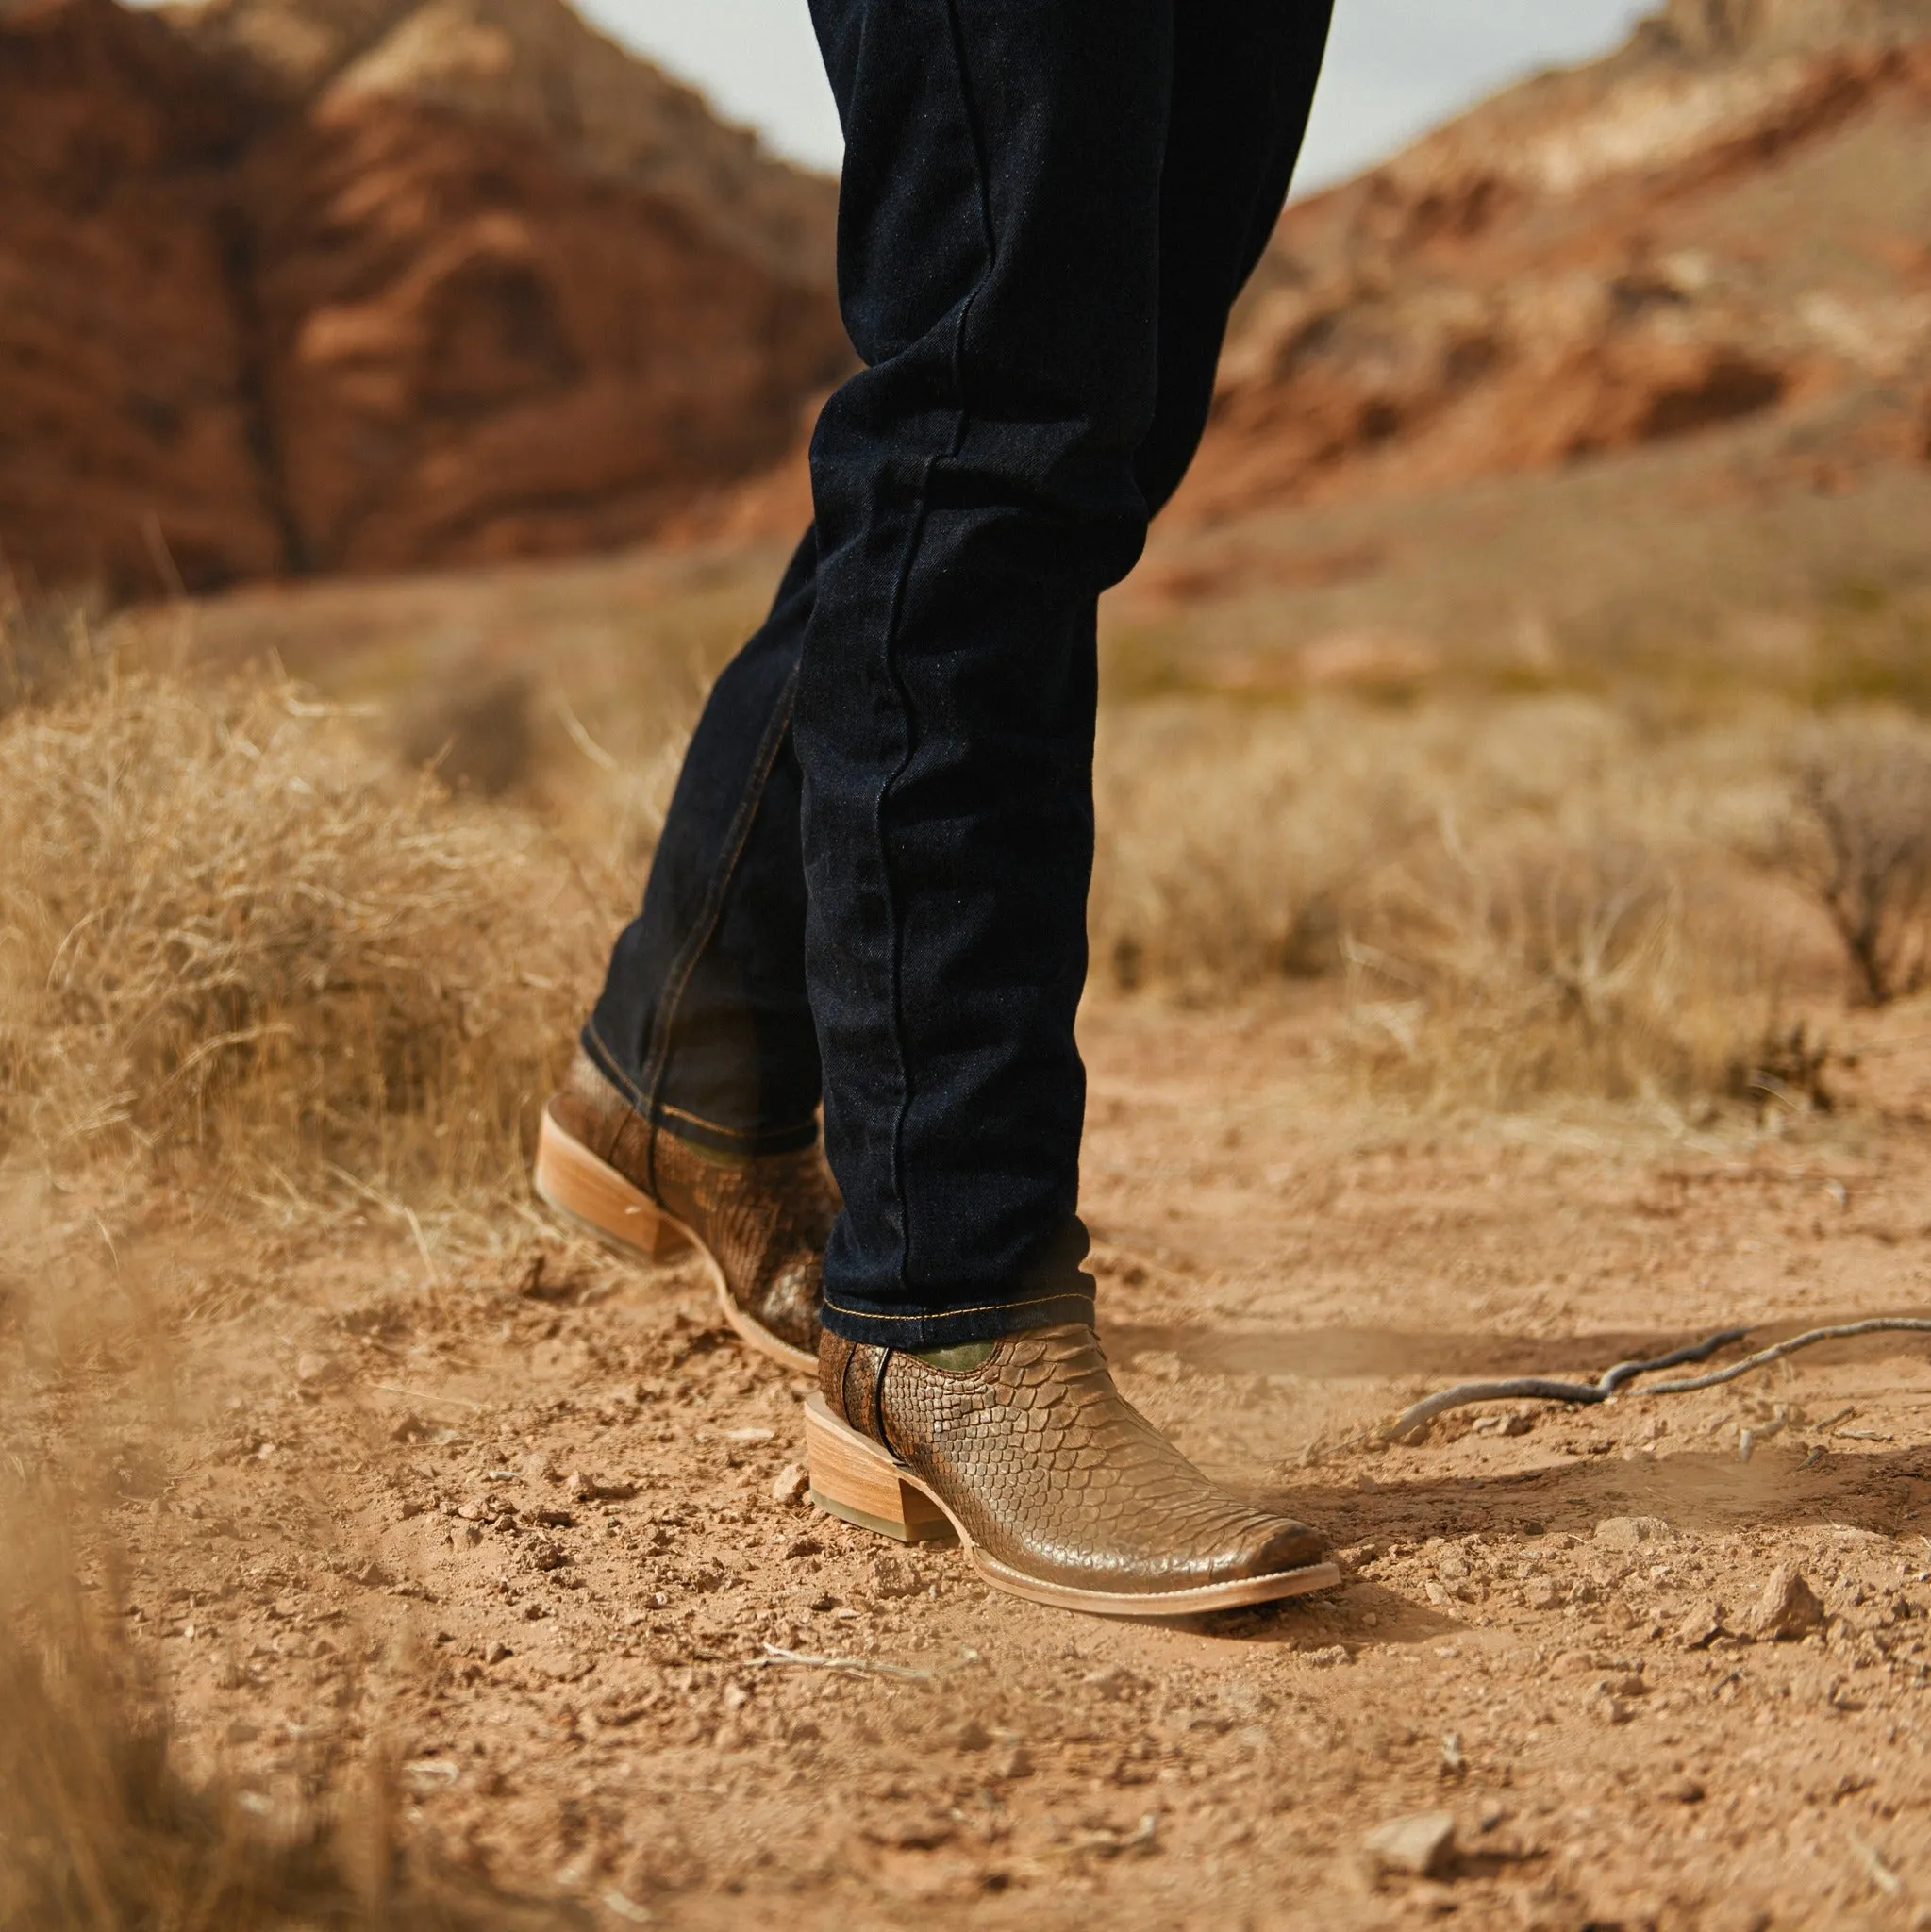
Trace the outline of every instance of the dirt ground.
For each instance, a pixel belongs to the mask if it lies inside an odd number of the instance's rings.
[[[1926,1309],[1931,1149],[1917,1103],[1931,1058],[1923,1006],[1868,1023],[1852,1111],[1792,1130],[1677,1136],[1615,1113],[1430,1121],[1339,1102],[1315,1075],[1329,994],[1303,1007],[1206,1015],[1114,1001],[1086,1017],[1093,1091],[1087,1184],[1107,1343],[1125,1391],[1207,1468],[1329,1528],[1346,1561],[1338,1593],[1183,1625],[1077,1619],[986,1591],[952,1550],[898,1551],[796,1499],[802,1383],[751,1358],[722,1331],[693,1266],[640,1274],[529,1219],[495,1257],[458,1267],[384,1214],[223,1257],[150,1235],[176,1307],[171,1421],[125,1404],[113,1524],[126,1567],[88,1574],[180,1703],[191,1755],[240,1777],[243,1805],[271,1819],[329,1739],[385,1740],[400,1756],[408,1825],[510,1887],[571,1894],[606,1925],[1073,1926],[1930,1926],[1931,1357],[1909,1337],[1844,1344],[1710,1393],[1583,1411],[1474,1410],[1405,1448],[1359,1439],[1414,1394],[1472,1374],[1581,1372],[1740,1321],[1769,1338],[1836,1317]],[[1392,1870],[1365,1842],[1379,1826],[1424,1812],[1454,1821],[1425,1876]],[[1790,1563],[1822,1603],[1807,1632],[1753,1640],[1761,1597]],[[51,1432],[83,1383],[110,1395],[126,1364],[70,1375],[22,1423]]]

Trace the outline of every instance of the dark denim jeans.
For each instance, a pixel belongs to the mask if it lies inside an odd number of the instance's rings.
[[[1093,1314],[1076,1188],[1086,1084],[1073,1032],[1087,966],[1085,913],[1091,861],[1096,598],[1137,560],[1150,516],[1177,487],[1203,432],[1229,308],[1265,244],[1285,196],[1324,47],[1330,0],[811,0],[847,139],[838,262],[843,316],[864,366],[825,406],[811,445],[814,516],[764,625],[718,680],[691,743],[638,920],[622,935],[584,1042],[607,1074],[668,1130],[724,1150],[774,1151],[808,1143],[822,1101],[826,1152],[845,1202],[825,1263],[825,1324],[851,1340],[926,1349]]]

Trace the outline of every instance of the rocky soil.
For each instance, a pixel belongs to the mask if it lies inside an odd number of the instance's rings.
[[[16,1448],[54,1449],[88,1397],[111,1393],[118,1503],[86,1581],[179,1698],[195,1762],[233,1768],[247,1806],[273,1819],[331,1740],[386,1740],[400,1755],[409,1828],[516,1888],[564,1893],[607,1925],[816,1925],[1206,1926],[1903,1927],[1931,1923],[1931,1464],[1926,1348],[1908,1339],[1844,1345],[1711,1393],[1571,1412],[1529,1404],[1457,1414],[1419,1445],[1382,1447],[1367,1431],[1418,1391],[1473,1374],[1578,1372],[1738,1321],[1769,1337],[1836,1316],[1924,1308],[1923,1012],[1863,1024],[1864,1058],[1839,1122],[1677,1137],[1604,1108],[1569,1118],[1402,1120],[1313,1080],[1327,996],[1240,1019],[1111,1004],[1087,1018],[1094,1092],[1087,1186],[1108,1349],[1130,1395],[1210,1468],[1328,1526],[1345,1554],[1347,1583],[1332,1596],[1179,1626],[1085,1621],[986,1592],[949,1550],[903,1551],[818,1515],[799,1496],[800,1385],[729,1342],[692,1269],[636,1274],[526,1218],[490,1253],[424,1252],[378,1207],[240,1250],[152,1227],[146,1265],[172,1309],[173,1413],[141,1421],[137,1365],[78,1359],[11,1419]]]

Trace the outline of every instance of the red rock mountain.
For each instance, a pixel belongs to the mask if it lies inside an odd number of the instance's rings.
[[[1546,468],[1774,414],[1810,426],[1804,460],[1822,465],[1927,453],[1931,422],[1931,0],[1675,0],[1607,59],[1518,85],[1355,181],[1290,208],[1236,321],[1206,445],[1174,511],[1180,525],[1223,519],[1272,504],[1340,503],[1436,492],[1475,477]]]
[[[850,358],[829,289],[835,190],[763,156],[750,137],[717,125],[698,99],[591,31],[558,0],[221,0],[159,15],[129,12],[106,0],[0,0],[0,561],[38,582],[100,579],[121,593],[313,571],[404,569],[582,551],[646,538],[699,494],[769,464],[795,437],[800,409]]]

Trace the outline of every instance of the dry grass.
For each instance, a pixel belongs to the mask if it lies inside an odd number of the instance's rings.
[[[391,730],[340,717],[284,684],[88,676],[54,702],[0,720],[0,1161],[68,1172],[106,1155],[222,1196],[300,1204],[352,1183],[397,1204],[520,1200],[534,1114],[565,1056],[653,844],[673,760],[614,760],[580,727],[563,743],[569,776],[537,769],[522,804],[483,801],[397,768]],[[1295,707],[1183,697],[1108,708],[1098,758],[1100,841],[1091,912],[1097,988],[1217,1002],[1300,976],[1338,979],[1349,995],[1335,1058],[1379,1091],[1511,1109],[1547,1093],[1702,1103],[1753,1089],[1767,1037],[1832,994],[1828,942],[1780,881],[1793,812],[1821,794],[1792,785],[1806,725],[1796,712],[1759,706],[1723,724],[1669,729],[1594,698],[1533,697],[1385,709],[1336,697]]]
[[[519,1185],[524,1141],[599,966],[610,914],[540,826],[525,817],[453,798],[434,780],[404,776],[367,750],[340,719],[286,686],[245,681],[211,689],[108,676],[51,706],[0,721],[0,1158],[46,1159],[58,1170],[104,1153],[144,1156],[159,1173],[222,1174],[232,1185],[299,1195],[334,1169],[379,1190],[452,1194]]]
[[[1335,699],[1295,708],[1175,700],[1122,708],[1105,721],[1099,764],[1101,837],[1092,913],[1096,960],[1117,989],[1151,986],[1194,1000],[1229,996],[1286,976],[1343,973],[1351,997],[1336,1057],[1376,1088],[1470,1107],[1513,1108],[1546,1093],[1677,1103],[1749,1094],[1785,1000],[1828,997],[1831,968],[1790,896],[1753,857],[1790,808],[1785,752],[1800,725],[1794,714],[1759,706],[1727,725],[1667,734],[1603,702],[1582,698],[1527,698],[1390,711]]]
[[[584,1924],[584,1915],[558,1905],[510,1897],[403,1843],[402,1800],[379,1749],[355,1757],[340,1745],[311,1755],[299,1801],[265,1814],[217,1768],[196,1776],[188,1769],[164,1689],[144,1673],[127,1645],[110,1632],[119,1582],[110,1573],[90,1592],[75,1581],[89,1559],[66,1527],[86,1518],[72,1495],[15,1481],[0,1492],[0,1528],[10,1553],[0,1591],[0,1924],[12,1932],[262,1932],[327,1926],[349,1932],[481,1932]]]
[[[1792,809],[1780,828],[1774,857],[1820,904],[1842,943],[1863,998],[1874,1007],[1918,991],[1931,979],[1931,728],[1895,714],[1864,712],[1843,715],[1807,730],[1797,757]]]

